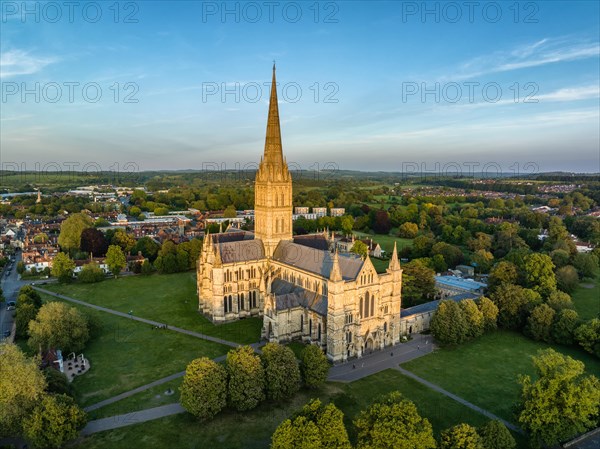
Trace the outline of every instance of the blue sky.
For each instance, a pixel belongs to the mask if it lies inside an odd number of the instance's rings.
[[[91,170],[121,168],[130,162],[140,169],[200,169],[217,165],[233,168],[257,162],[263,150],[272,61],[276,59],[284,151],[288,162],[308,171],[328,164],[344,169],[397,171],[492,170],[528,172],[554,170],[600,172],[600,31],[598,2],[480,2],[470,8],[466,2],[275,2],[162,2],[158,1],[118,2],[48,2],[1,1],[0,79],[2,83],[0,151],[4,169],[15,163],[28,168],[76,167]]]

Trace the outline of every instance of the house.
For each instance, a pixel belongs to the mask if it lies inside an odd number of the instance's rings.
[[[438,298],[443,299],[462,293],[469,293],[481,295],[487,287],[487,284],[470,279],[466,279],[455,276],[447,276],[444,275],[440,276],[435,276],[435,286],[438,291]]]

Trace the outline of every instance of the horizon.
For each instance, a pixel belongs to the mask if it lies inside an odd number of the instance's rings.
[[[86,168],[104,172],[135,166],[137,171],[206,171],[210,166],[226,171],[257,164],[263,151],[272,63],[277,62],[278,89],[284,156],[302,170],[336,169],[369,173],[478,173],[492,166],[497,173],[520,175],[555,172],[589,174],[600,173],[600,43],[599,4],[595,2],[487,2],[471,9],[455,2],[404,2],[323,2],[307,3],[283,2],[271,7],[261,2],[185,2],[187,14],[182,15],[174,2],[75,3],[72,9],[59,2],[2,2],[3,39],[0,48],[0,80],[2,84],[2,113],[0,119],[0,169],[27,171],[76,171]]]

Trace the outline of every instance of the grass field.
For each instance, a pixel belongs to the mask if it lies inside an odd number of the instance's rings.
[[[167,275],[131,276],[107,280],[93,284],[49,284],[42,287],[87,302],[124,312],[132,311],[134,315],[243,344],[253,343],[259,341],[262,324],[262,318],[251,318],[216,326],[198,312],[198,300],[196,292],[195,273],[187,272]]]
[[[600,317],[600,283],[598,279],[591,280],[581,283],[572,295],[572,297],[576,310],[581,318],[585,320]]]
[[[393,370],[388,370],[349,384],[329,383],[322,389],[317,391],[302,391],[291,401],[281,404],[264,404],[255,410],[243,413],[226,412],[207,423],[198,423],[188,414],[174,416],[96,434],[89,437],[80,443],[79,448],[87,448],[128,449],[132,447],[156,448],[171,447],[186,449],[211,447],[230,448],[268,448],[271,435],[279,423],[291,415],[311,398],[318,397],[324,402],[333,401],[345,414],[347,427],[353,438],[351,421],[361,410],[366,408],[376,397],[397,389],[416,403],[421,415],[428,418],[431,422],[437,435],[444,429],[461,422],[480,425],[486,422],[486,418],[479,414],[444,396],[431,390]]]
[[[225,354],[230,348],[226,346],[167,330],[155,330],[152,326],[142,323],[102,312],[94,311],[87,307],[73,305],[86,313],[97,316],[102,326],[100,334],[89,342],[83,352],[85,356],[90,362],[91,368],[86,374],[75,378],[73,384],[79,404],[84,407],[174,373],[183,370],[191,360],[203,356],[213,358]],[[57,299],[46,295],[42,295],[45,301]]]
[[[550,347],[549,345],[531,340],[521,334],[505,331],[500,331],[484,336],[477,340],[452,349],[443,349],[402,365],[406,369],[479,406],[492,412],[505,419],[514,423],[513,406],[520,397],[521,388],[517,381],[518,374],[534,374],[531,357],[535,355],[539,349]],[[552,345],[555,350],[584,362],[588,373],[600,376],[600,361],[582,350],[572,347]]]

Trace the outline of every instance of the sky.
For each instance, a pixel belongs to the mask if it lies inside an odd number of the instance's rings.
[[[0,160],[3,169],[118,171],[255,167],[263,151],[272,67],[275,60],[284,153],[291,168],[312,171],[322,169],[411,172],[494,172],[531,173],[549,171],[600,172],[600,3],[593,1],[485,2],[361,1],[313,2],[259,1],[255,2],[147,1],[35,2],[2,0],[0,23]]]

